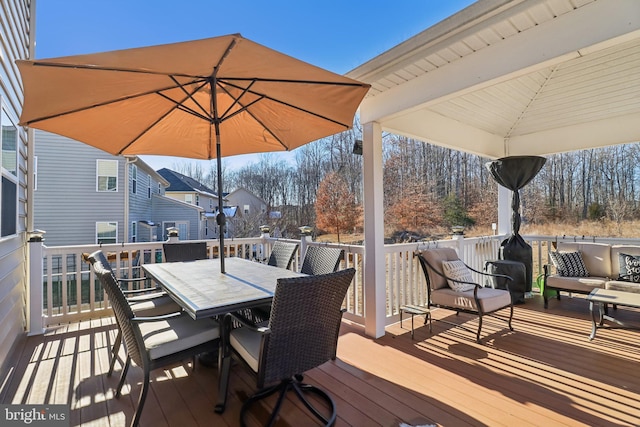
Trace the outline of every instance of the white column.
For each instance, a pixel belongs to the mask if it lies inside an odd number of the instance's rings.
[[[364,245],[365,249],[364,264],[364,294],[365,334],[371,337],[377,338],[385,335],[386,313],[386,289],[384,239],[383,192],[382,132],[380,123],[370,122],[363,125],[363,170],[364,192]]]
[[[43,244],[41,238],[33,238],[28,242],[29,258],[29,289],[27,309],[28,310],[27,317],[27,332],[29,336],[42,334],[44,333],[43,310]]]
[[[511,207],[512,191],[500,185],[498,187],[498,227],[497,231],[499,235],[511,234],[512,230],[511,221],[511,214],[512,210]]]

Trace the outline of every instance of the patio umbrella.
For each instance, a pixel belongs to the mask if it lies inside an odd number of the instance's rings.
[[[317,67],[268,48],[235,34],[193,41],[99,53],[46,59],[17,61],[24,85],[24,105],[19,124],[60,134],[117,155],[161,155],[205,159],[217,158],[221,268],[224,273],[224,224],[221,157],[241,154],[290,150],[309,142],[352,128],[354,113],[368,90],[368,85]]]

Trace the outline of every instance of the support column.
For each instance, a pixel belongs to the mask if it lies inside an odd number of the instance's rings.
[[[29,259],[29,290],[27,308],[27,336],[44,334],[43,304],[43,240],[41,232],[37,231],[35,232],[30,232],[31,236],[28,241]]]
[[[383,183],[382,138],[382,130],[379,123],[370,122],[363,125],[363,146],[364,216],[364,245],[365,249],[364,264],[364,297],[365,335],[376,338],[385,335],[386,317],[386,278],[385,271],[386,263],[384,249]]]

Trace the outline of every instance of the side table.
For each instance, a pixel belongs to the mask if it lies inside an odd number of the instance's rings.
[[[429,332],[432,332],[431,322],[431,318],[430,309],[426,307],[422,306],[410,305],[403,305],[400,309],[400,327],[402,328],[403,313],[411,314],[411,336],[414,340],[414,315],[425,315],[425,319],[424,324],[429,322]]]

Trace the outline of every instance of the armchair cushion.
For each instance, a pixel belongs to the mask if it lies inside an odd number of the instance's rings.
[[[440,289],[432,292],[431,296],[432,304],[442,306],[462,309],[467,310],[478,311],[477,303],[474,297],[474,293],[473,289],[468,291],[458,292],[451,289]],[[477,295],[482,307],[482,311],[486,313],[498,310],[511,304],[511,298],[508,291],[497,289],[479,287]]]
[[[462,260],[456,260],[454,261],[442,261],[442,267],[443,273],[449,278],[447,281],[450,288],[457,292],[463,292],[473,290],[476,285],[469,283],[460,283],[463,282],[473,282],[471,272]]]
[[[586,267],[580,251],[570,252],[555,252],[550,252],[550,257],[559,275],[565,277],[589,277],[589,272]]]

